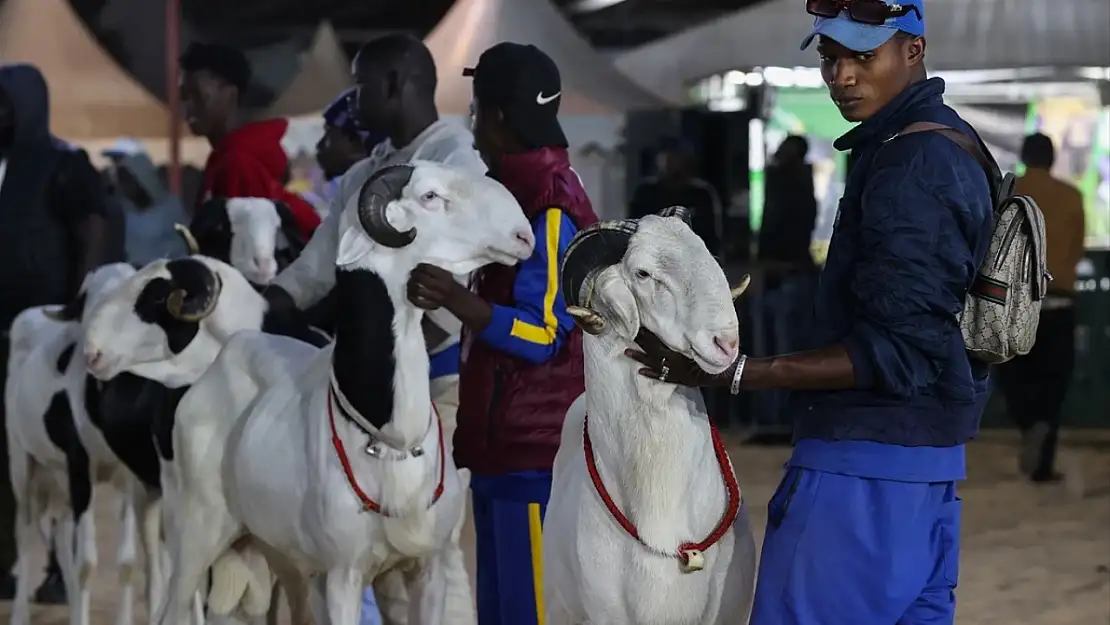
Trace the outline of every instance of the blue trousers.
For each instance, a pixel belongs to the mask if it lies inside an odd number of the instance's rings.
[[[478,625],[539,625],[544,622],[542,592],[543,581],[542,546],[542,526],[552,482],[552,472],[529,471],[492,476],[473,475],[471,482],[476,540],[477,574],[476,589]]]
[[[755,600],[750,625],[952,625],[954,621],[962,501],[956,495],[954,482],[914,483],[862,478],[790,467],[770,503]]]

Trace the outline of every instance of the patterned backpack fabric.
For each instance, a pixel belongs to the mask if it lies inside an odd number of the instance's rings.
[[[967,294],[960,324],[966,348],[973,358],[989,364],[999,364],[1028,353],[1035,342],[1042,300],[1052,276],[1047,271],[1045,255],[1045,231],[1043,215],[1036,202],[1030,196],[1014,195],[1015,177],[1011,172],[1003,175],[977,136],[974,141],[963,133],[952,128],[931,122],[917,122],[902,130],[897,136],[926,131],[938,132],[974,156],[987,173],[990,182],[995,209],[993,233],[988,251]]]

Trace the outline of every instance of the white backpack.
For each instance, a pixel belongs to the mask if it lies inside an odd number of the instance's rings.
[[[1047,270],[1045,256],[1045,229],[1043,215],[1036,202],[1030,196],[1014,195],[1015,177],[1012,173],[1002,173],[977,136],[974,141],[964,133],[946,126],[930,122],[917,122],[903,129],[896,137],[926,131],[938,132],[975,157],[988,175],[995,208],[993,231],[989,249],[967,294],[960,324],[966,348],[973,358],[989,364],[999,364],[1028,353],[1035,343],[1042,299],[1047,293],[1048,283],[1052,278]]]

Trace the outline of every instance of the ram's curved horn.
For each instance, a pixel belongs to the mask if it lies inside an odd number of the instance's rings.
[[[175,230],[185,241],[190,255],[199,254],[200,252],[199,244],[189,228],[183,224],[175,223],[174,228]]]
[[[656,213],[658,216],[665,217],[676,217],[684,221],[687,225],[691,225],[692,216],[692,212],[690,208],[678,205],[674,205],[662,209]]]
[[[569,315],[573,318],[576,324],[586,332],[592,335],[598,335],[604,330],[606,322],[599,314],[587,308],[575,306],[568,306],[566,310]]]
[[[592,290],[594,278],[600,270],[620,262],[626,252],[632,236],[637,231],[638,223],[634,220],[622,220],[601,222],[580,230],[569,243],[560,270],[563,292],[568,306],[589,308],[589,294]]]
[[[378,244],[391,248],[402,248],[412,243],[418,233],[414,227],[400,232],[387,221],[387,209],[390,203],[400,198],[404,188],[409,183],[415,167],[406,164],[386,167],[377,171],[362,187],[359,194],[357,207],[359,222],[368,236]]]
[[[187,322],[197,322],[209,316],[217,306],[222,288],[222,279],[213,271],[209,270],[208,277],[205,282],[202,294],[192,295],[180,287],[174,289],[166,299],[166,309],[174,318]]]
[[[69,321],[65,316],[65,307],[60,307],[58,308],[44,308],[42,311],[43,315],[49,319],[60,322],[65,322]]]
[[[747,289],[751,281],[751,274],[745,274],[737,286],[731,289],[731,296],[733,300],[738,299]]]

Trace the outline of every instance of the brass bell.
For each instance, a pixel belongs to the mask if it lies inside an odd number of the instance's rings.
[[[683,573],[690,573],[703,570],[705,566],[705,556],[703,552],[699,550],[692,549],[681,552],[685,560],[680,560],[681,564],[681,569]]]

